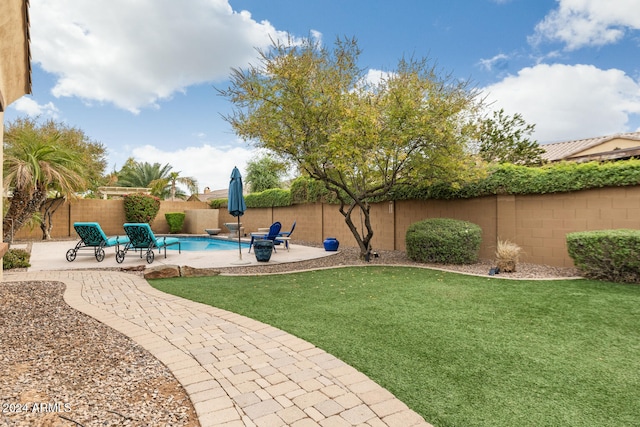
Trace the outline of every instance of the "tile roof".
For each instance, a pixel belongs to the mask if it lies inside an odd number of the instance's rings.
[[[575,154],[614,139],[625,139],[638,141],[640,146],[640,132],[632,132],[628,133],[620,133],[612,135],[562,142],[540,145],[546,150],[542,157],[549,161],[555,161],[565,159]]]

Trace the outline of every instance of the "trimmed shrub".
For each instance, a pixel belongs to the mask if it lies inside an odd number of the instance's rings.
[[[30,267],[30,253],[23,249],[9,249],[3,258],[3,269],[6,270],[17,268],[25,268]]]
[[[608,162],[587,162],[583,163],[569,162],[562,162],[546,165],[542,167],[533,167],[509,164],[492,165],[487,168],[487,175],[483,178],[462,183],[437,182],[428,182],[424,185],[404,185],[396,186],[389,194],[390,200],[411,200],[471,198],[497,194],[541,194],[565,192],[604,187],[617,186],[631,186],[640,184],[640,160],[636,159]]]
[[[184,223],[186,214],[182,212],[174,212],[170,213],[165,213],[165,218],[167,222],[169,227],[169,231],[171,234],[178,233],[181,231]]]
[[[406,233],[406,252],[408,257],[414,261],[431,263],[454,264],[471,264],[478,261],[482,230],[479,226],[471,222],[446,218],[433,218],[414,223],[409,226]]]
[[[135,193],[124,196],[124,208],[126,221],[134,223],[146,223],[151,224],[158,214],[160,207],[160,198],[142,193]]]
[[[248,208],[280,207],[291,206],[291,192],[287,190],[275,188],[273,189],[269,189],[261,192],[248,194],[245,198],[245,202]]]
[[[640,230],[624,229],[602,230],[569,233],[566,237],[568,251],[576,266],[585,277],[623,283],[640,283]]]

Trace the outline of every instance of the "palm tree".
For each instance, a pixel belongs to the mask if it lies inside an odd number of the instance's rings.
[[[24,128],[12,134],[6,142],[4,161],[4,177],[7,188],[12,194],[7,212],[3,220],[3,241],[11,241],[14,233],[29,221],[44,205],[50,192],[56,192],[66,197],[84,188],[86,184],[83,174],[84,164],[77,152],[59,143],[60,137],[59,133],[42,134],[33,129]]]
[[[163,166],[159,163],[137,162],[130,158],[125,164],[118,175],[117,185],[125,187],[138,187],[151,188],[151,194],[164,199],[169,198],[174,201],[176,197],[183,199],[187,196],[177,186],[177,184],[183,184],[193,193],[197,193],[197,182],[194,178],[188,177],[180,177],[180,172],[171,172],[172,166],[166,164]]]
[[[118,186],[127,187],[140,187],[145,188],[153,186],[153,182],[167,177],[172,167],[168,163],[161,167],[160,163],[137,162],[133,159],[129,158],[121,170],[118,175],[117,184]]]
[[[177,197],[183,199],[187,197],[177,186],[177,184],[184,184],[192,194],[197,193],[197,181],[191,177],[181,177],[179,172],[170,172],[168,177],[157,181],[155,184],[158,188],[162,188],[162,195],[165,196],[168,192],[169,199],[173,201]]]

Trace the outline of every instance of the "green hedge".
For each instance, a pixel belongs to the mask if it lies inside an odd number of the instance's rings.
[[[471,264],[478,261],[482,230],[478,225],[471,222],[446,218],[433,218],[414,223],[409,226],[406,233],[406,252],[408,257],[414,261],[431,263],[454,264]]]
[[[245,201],[247,208],[285,207],[287,206],[291,206],[291,193],[289,190],[279,189],[270,189],[262,192],[252,193],[245,196]],[[226,209],[228,205],[228,199],[216,199],[209,201],[209,206],[214,209]]]
[[[463,185],[439,182],[422,185],[396,186],[384,200],[375,200],[379,202],[387,200],[415,200],[472,198],[500,194],[544,194],[584,190],[593,188],[640,185],[640,160],[627,160],[601,163],[595,162],[580,163],[570,162],[555,163],[541,167],[531,167],[508,164],[495,165],[488,168],[486,177]],[[323,183],[308,177],[299,177],[293,181],[290,190],[274,189],[245,196],[247,207],[265,207],[288,206],[292,204],[315,203],[319,202],[333,204],[338,202],[335,194],[329,191]],[[211,207],[221,209],[227,207],[227,199],[217,199],[209,202]]]
[[[575,191],[602,187],[640,185],[640,160],[631,159],[622,161],[600,163],[596,162],[579,163],[571,162],[564,162],[552,164],[541,167],[531,167],[505,164],[489,167],[487,177],[461,186],[452,186],[445,182],[441,182],[426,186],[400,186],[394,189],[389,198],[393,200],[428,199],[447,199],[479,197],[498,194],[542,194]]]
[[[291,191],[277,188],[275,189],[270,189],[260,192],[248,194],[245,198],[247,208],[283,207],[290,206],[291,204]]]
[[[323,183],[308,177],[299,177],[292,182],[290,191],[292,202],[298,204],[322,202],[325,203],[338,203],[335,193],[329,191]]]
[[[566,237],[568,251],[576,266],[585,277],[615,282],[632,283],[640,283],[640,230],[618,229],[616,230],[603,230],[569,233]]]
[[[165,218],[167,222],[169,227],[169,231],[171,234],[178,233],[182,230],[184,223],[186,215],[184,212],[173,212],[169,213],[165,213]]]

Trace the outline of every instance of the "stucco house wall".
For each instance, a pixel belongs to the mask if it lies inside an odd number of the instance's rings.
[[[28,0],[1,0],[0,5],[0,161],[3,161],[4,114],[6,107],[22,96],[31,92],[31,76],[29,42]],[[0,245],[0,257],[4,256],[8,248],[8,244],[3,241]],[[2,176],[0,173],[0,188],[3,188]],[[0,280],[3,273],[0,269]]]

